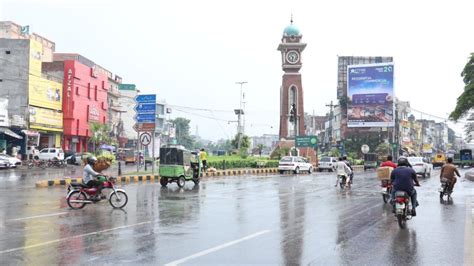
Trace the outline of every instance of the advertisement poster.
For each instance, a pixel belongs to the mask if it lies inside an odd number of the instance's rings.
[[[10,126],[9,122],[8,111],[8,99],[0,98],[0,126],[3,127],[8,127]]]
[[[29,65],[29,69],[30,77],[32,76],[41,77],[42,61],[42,52],[43,48],[41,43],[32,39],[30,39],[30,44]]]
[[[61,132],[63,129],[63,113],[58,111],[47,109],[36,107],[30,107],[30,117],[29,115],[30,123],[30,128],[44,130]]]
[[[43,78],[30,75],[29,90],[29,104],[32,105],[51,109],[58,110],[62,110],[62,84],[54,81],[48,80]]]
[[[394,87],[393,80],[394,67],[393,63],[384,63],[382,64],[358,65],[348,66],[348,72],[347,93],[349,98],[347,107],[348,123],[348,127],[394,127]]]

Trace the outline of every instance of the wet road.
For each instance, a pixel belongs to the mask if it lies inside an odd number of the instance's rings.
[[[420,206],[417,210],[418,216],[409,221],[405,230],[400,230],[388,205],[383,204],[378,181],[373,172],[356,173],[355,183],[351,190],[342,192],[334,187],[335,176],[326,172],[311,175],[253,176],[206,179],[196,188],[190,182],[182,191],[172,184],[165,190],[158,184],[133,184],[124,186],[129,196],[129,204],[122,210],[114,210],[104,201],[77,211],[69,210],[65,201],[65,188],[50,188],[36,189],[30,179],[14,181],[2,181],[0,172],[0,261],[4,264],[132,264],[206,265],[211,264],[263,264],[366,265],[464,265],[467,252],[472,251],[472,235],[465,229],[472,218],[473,182],[458,182],[451,203],[440,203],[438,193],[438,177],[421,180],[422,187],[418,188]]]

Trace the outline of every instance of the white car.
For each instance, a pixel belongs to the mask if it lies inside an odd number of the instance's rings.
[[[9,168],[10,166],[10,164],[8,160],[3,158],[0,158],[0,169],[2,169]]]
[[[430,177],[433,170],[433,166],[432,164],[428,162],[428,160],[422,157],[407,157],[408,161],[417,174],[420,175],[424,178],[426,177]]]
[[[0,154],[0,158],[1,158],[8,161],[10,165],[11,168],[15,168],[22,165],[22,161],[19,159],[15,157],[8,155],[4,154]]]
[[[284,156],[279,162],[278,171],[279,169],[280,174],[282,174],[286,171],[292,171],[296,174],[298,174],[303,171],[308,171],[306,172],[311,173],[313,169],[313,167],[305,158],[297,156]]]
[[[335,170],[335,165],[337,162],[338,161],[336,157],[322,157],[319,161],[318,167],[318,171],[321,172],[324,170],[326,170],[332,172]]]
[[[37,156],[39,160],[47,161],[50,160],[64,160],[64,152],[62,149],[58,148],[45,148],[41,150]]]

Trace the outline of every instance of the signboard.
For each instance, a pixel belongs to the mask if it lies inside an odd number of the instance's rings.
[[[6,99],[0,98],[0,126],[3,127],[9,127],[10,125],[9,126],[8,108],[8,99]]]
[[[382,63],[380,64],[358,65],[348,66],[347,89],[348,100],[347,109],[348,122],[347,123],[348,127],[394,127],[394,88],[393,79],[394,67],[393,63]]]
[[[133,126],[134,130],[138,132],[143,131],[153,131],[155,128],[155,124],[153,123],[138,123]]]
[[[151,142],[152,138],[150,133],[146,132],[145,132],[140,135],[140,143],[144,146],[148,146]]]
[[[138,95],[135,97],[136,105],[134,109],[136,111],[136,115],[134,118],[137,123],[136,126],[136,131],[140,131],[144,130],[142,124],[147,123],[147,128],[151,128],[150,131],[154,131],[156,118],[156,94],[148,94],[146,95]]]
[[[136,90],[136,85],[134,84],[119,84],[118,88],[120,89],[118,90],[134,90],[132,91]]]
[[[57,110],[62,110],[62,84],[60,83],[49,80],[39,77],[30,75],[28,97],[30,106],[31,105]]]
[[[100,113],[97,107],[93,106],[90,106],[89,111],[89,121],[93,121],[97,122],[100,121]]]
[[[134,109],[137,112],[135,113],[144,114],[155,114],[156,112],[156,104],[154,103],[139,103],[141,104],[137,104]]]
[[[43,47],[41,43],[35,40],[31,39],[29,41],[30,47],[29,52],[29,73],[30,79],[32,76],[41,77],[42,65],[42,59]]]
[[[365,144],[361,146],[361,151],[363,154],[367,154],[370,150],[370,147],[366,144]]]
[[[34,129],[63,132],[63,113],[59,111],[54,110],[31,106],[29,109],[29,116],[30,128]]]
[[[296,136],[295,141],[295,146],[298,147],[306,147],[317,148],[318,143],[317,138],[317,136]]]

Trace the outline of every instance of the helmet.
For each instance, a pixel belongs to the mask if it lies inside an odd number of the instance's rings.
[[[406,167],[410,166],[410,165],[407,158],[403,156],[402,156],[400,157],[399,158],[397,162],[399,167],[400,166],[408,166]]]
[[[91,165],[92,166],[94,165],[97,160],[98,159],[94,156],[91,156],[87,158],[87,164]]]

